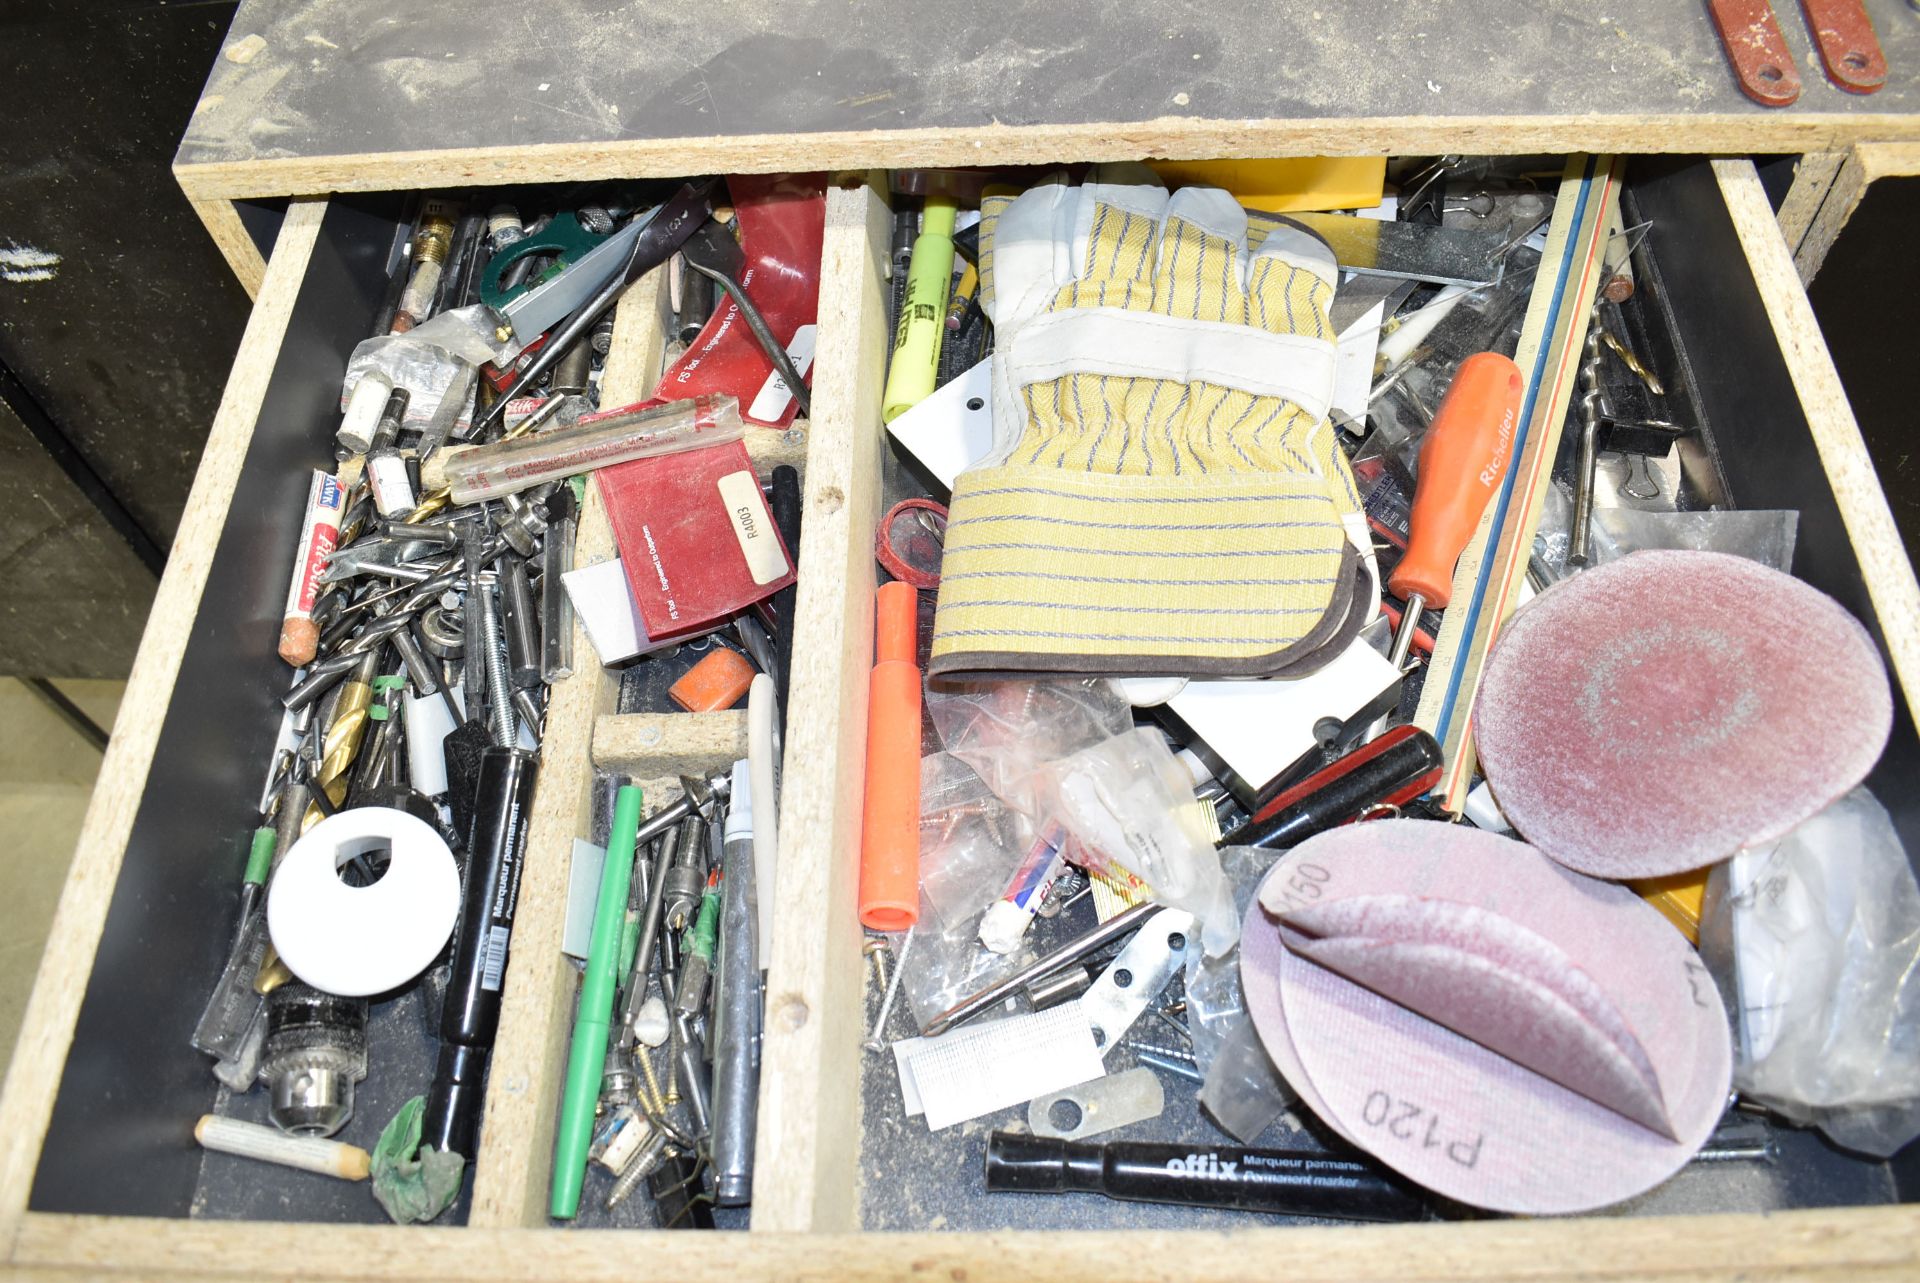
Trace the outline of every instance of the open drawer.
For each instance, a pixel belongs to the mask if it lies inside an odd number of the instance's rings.
[[[981,1174],[989,1130],[1023,1123],[1023,1108],[929,1135],[924,1119],[904,1116],[892,1056],[860,1049],[883,1003],[881,979],[855,955],[857,850],[852,830],[837,847],[839,866],[783,882],[776,980],[810,1018],[802,1030],[771,1029],[768,1047],[805,1040],[821,1059],[812,1079],[796,1073],[797,1055],[767,1087],[762,1107],[818,1120],[782,1187],[810,1201],[779,1228],[993,1233],[1057,1229],[1153,1231],[1154,1267],[1202,1273],[1221,1240],[1186,1227],[1256,1229],[1264,1246],[1344,1275],[1350,1263],[1341,1249],[1337,1270],[1312,1253],[1362,1237],[1397,1249],[1351,1264],[1356,1271],[1389,1274],[1436,1269],[1420,1252],[1440,1241],[1474,1259],[1445,1269],[1496,1275],[1545,1263],[1494,1255],[1528,1241],[1563,1269],[1708,1272],[1781,1259],[1798,1232],[1828,1222],[1805,1208],[1871,1203],[1835,1218],[1888,1246],[1920,1225],[1920,1214],[1899,1205],[1920,1198],[1920,1153],[1872,1164],[1844,1156],[1810,1133],[1781,1133],[1781,1155],[1770,1167],[1698,1166],[1605,1218],[1529,1225],[1458,1225],[1445,1229],[1301,1231],[1269,1239],[1257,1218],[1071,1197],[985,1194]],[[1686,389],[1705,431],[1698,465],[1734,507],[1797,509],[1801,531],[1792,569],[1867,621],[1894,677],[1897,710],[1892,740],[1868,783],[1892,813],[1910,852],[1920,852],[1920,811],[1908,796],[1920,762],[1912,709],[1920,661],[1909,635],[1919,595],[1876,483],[1862,471],[1861,448],[1750,164],[1645,157],[1625,163],[1627,219],[1656,224],[1643,291],[1676,336]],[[874,439],[890,335],[884,320],[886,262],[893,225],[890,199],[880,185],[844,189],[830,198],[829,253],[865,253],[842,301],[822,307],[859,331],[861,374],[851,411],[869,433],[856,438],[880,475],[898,479],[892,438]],[[1129,1233],[1019,1242],[1065,1273],[1127,1272]],[[1150,1124],[1120,1137],[1221,1142],[1168,1078],[1166,1113],[1191,1129],[1162,1136]],[[844,599],[847,631],[871,629],[872,567],[862,563]],[[847,411],[836,375],[834,403],[817,402],[817,426]],[[1475,566],[1464,563],[1449,617],[1459,610]],[[1771,1214],[1765,1230],[1742,1218],[1751,1213]],[[895,1011],[889,1034],[911,1032]],[[882,507],[913,491],[888,488]],[[1661,1218],[1690,1215],[1684,1230]],[[1226,1273],[1247,1268],[1228,1257]],[[779,1150],[762,1160],[785,1165]]]
[[[756,464],[805,464],[798,631],[787,729],[777,913],[768,981],[752,1232],[742,1235],[556,1229],[544,1211],[576,973],[558,953],[569,846],[590,824],[596,766],[636,775],[658,806],[678,772],[719,768],[742,753],[739,715],[620,716],[615,681],[589,662],[553,689],[516,939],[465,1227],[421,1229],[369,1224],[379,1213],[357,1188],[297,1203],[267,1174],[223,1204],[202,1198],[205,1160],[189,1133],[214,1092],[203,1059],[184,1044],[228,926],[236,851],[209,849],[209,834],[245,834],[286,671],[272,653],[303,470],[326,456],[341,365],[373,309],[400,216],[397,199],[295,200],[275,248],[124,703],[0,1108],[0,1225],[11,1265],[40,1273],[121,1268],[144,1274],[627,1278],[639,1267],[678,1277],[1046,1274],[1063,1278],[1267,1274],[1277,1260],[1320,1277],[1504,1277],[1547,1273],[1732,1275],[1760,1270],[1908,1272],[1920,1267],[1920,1212],[1891,1204],[1920,1198],[1920,1157],[1850,1173],[1844,1182],[1789,1178],[1783,1192],[1728,1198],[1709,1185],[1662,1216],[1395,1227],[1278,1228],[1245,1216],[1221,1230],[1130,1229],[1112,1205],[1056,1199],[1058,1224],[1110,1233],[933,1233],[938,1207],[916,1222],[879,1217],[863,1152],[874,1077],[891,1072],[860,1050],[872,1009],[855,908],[875,568],[871,542],[883,505],[888,209],[879,189],[856,176],[829,190],[812,423],[794,434],[759,433]],[[1800,509],[1798,572],[1870,622],[1904,693],[1920,688],[1920,594],[1751,165],[1692,161],[1645,188],[1691,228],[1686,254],[1667,256],[1666,282],[1730,491],[1740,505]],[[660,290],[649,279],[622,301],[606,372],[609,405],[644,393],[662,354]],[[1907,694],[1901,695],[1892,745],[1871,783],[1920,852],[1919,746]],[[945,1147],[943,1182],[977,1210],[947,1223],[981,1229],[977,1136]],[[581,524],[580,563],[610,554],[605,516],[591,502]]]

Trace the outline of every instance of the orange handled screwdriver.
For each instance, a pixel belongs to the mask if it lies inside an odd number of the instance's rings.
[[[1389,588],[1407,604],[1389,657],[1396,669],[1403,665],[1425,606],[1445,607],[1450,599],[1456,564],[1508,469],[1523,386],[1522,374],[1511,358],[1486,351],[1463,360],[1421,444],[1407,551],[1390,576]]]

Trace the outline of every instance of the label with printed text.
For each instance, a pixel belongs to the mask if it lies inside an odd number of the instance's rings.
[[[717,485],[750,573],[756,585],[766,585],[788,574],[788,561],[773,527],[756,479],[750,470],[742,470],[720,477]]]

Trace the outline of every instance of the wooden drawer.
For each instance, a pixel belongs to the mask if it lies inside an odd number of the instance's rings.
[[[813,421],[795,435],[758,434],[755,461],[804,464],[805,531],[766,1024],[753,1230],[743,1235],[552,1229],[543,1212],[576,972],[558,954],[568,847],[588,825],[596,764],[658,781],[651,804],[679,771],[721,767],[744,749],[738,715],[616,716],[614,680],[590,663],[554,689],[518,923],[467,1226],[423,1229],[360,1223],[378,1215],[361,1190],[298,1206],[265,1195],[247,1208],[196,1208],[199,1163],[189,1124],[212,1102],[212,1081],[184,1038],[219,960],[239,855],[208,836],[245,833],[286,672],[272,653],[303,469],[327,457],[340,369],[372,310],[401,207],[390,197],[294,200],[278,239],[132,677],[0,1107],[0,1240],[22,1270],[348,1277],[631,1277],[638,1268],[676,1278],[1044,1274],[1053,1278],[1232,1277],[1282,1268],[1319,1277],[1734,1274],[1763,1270],[1909,1273],[1920,1268],[1920,1213],[1908,1206],[1393,1227],[1144,1230],[1071,1235],[861,1232],[862,1075],[889,1072],[859,1050],[868,1006],[854,905],[874,570],[870,547],[882,497],[888,212],[880,188],[853,178],[829,190]],[[1670,216],[1689,220],[1688,254],[1671,256],[1665,281],[1729,490],[1741,505],[1802,510],[1798,572],[1870,621],[1903,689],[1893,744],[1871,783],[1920,852],[1912,692],[1920,689],[1920,593],[1756,177],[1746,162],[1694,162],[1646,189]],[[622,301],[606,377],[610,404],[642,394],[660,360],[661,298],[649,279]],[[1920,1160],[1863,1175],[1882,1200],[1920,1198]],[[611,538],[596,499],[582,518],[580,561],[610,555]],[[1849,1197],[1811,1181],[1788,1181],[1787,1203],[1811,1206]],[[1090,1230],[1120,1224],[1109,1205],[1065,1202]]]

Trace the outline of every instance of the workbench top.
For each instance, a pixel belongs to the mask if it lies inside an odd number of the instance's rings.
[[[199,199],[734,168],[836,167],[1104,157],[1599,150],[1800,152],[1920,138],[1920,15],[1901,0],[1866,0],[1891,68],[1886,87],[1869,97],[1842,92],[1825,78],[1798,4],[1776,0],[1782,29],[1801,60],[1805,90],[1792,108],[1764,109],[1743,97],[1703,4],[1671,0],[1564,0],[1498,5],[1486,0],[1168,0],[1151,6],[1115,0],[981,0],[944,6],[803,0],[708,0],[687,4],[507,4],[492,0],[244,0],[175,161],[182,183]]]

